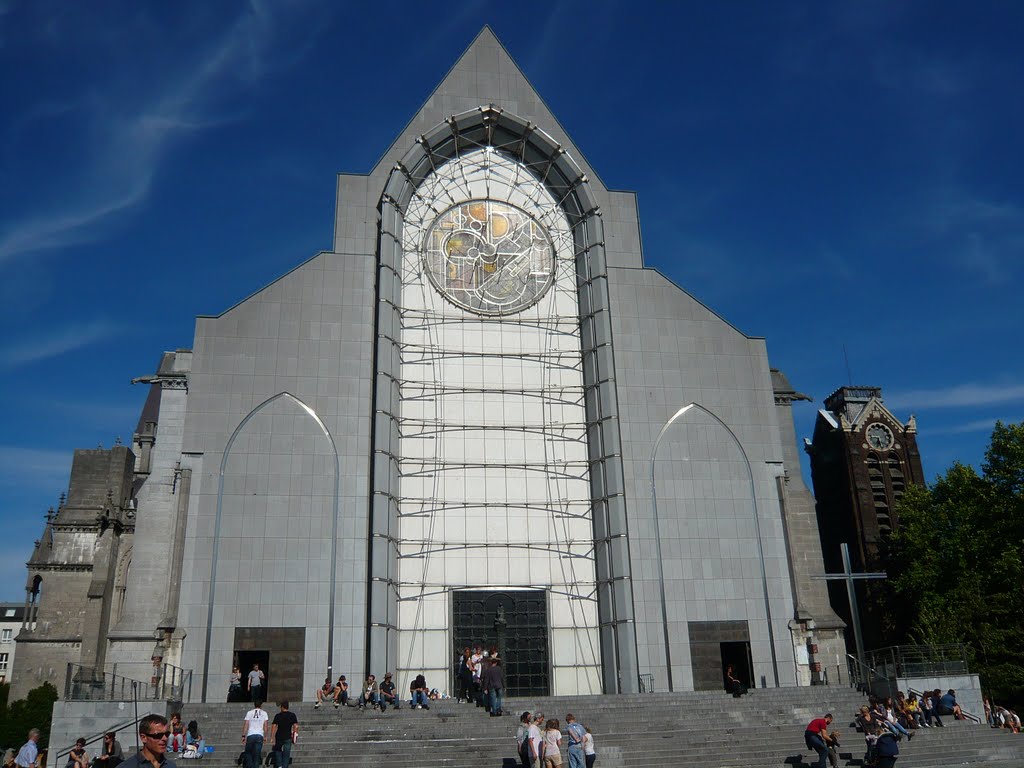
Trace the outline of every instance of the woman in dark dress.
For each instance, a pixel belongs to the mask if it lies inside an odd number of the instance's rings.
[[[727,691],[731,693],[734,697],[738,698],[744,694],[747,689],[740,680],[736,677],[734,665],[730,664],[727,666],[725,675],[726,679],[726,685]]]

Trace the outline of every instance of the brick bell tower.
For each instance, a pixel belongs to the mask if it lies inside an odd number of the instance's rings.
[[[881,387],[845,386],[828,395],[817,415],[813,438],[804,444],[809,455],[819,528],[826,570],[831,573],[842,571],[840,543],[849,544],[852,568],[856,571],[883,570],[882,545],[889,534],[900,526],[895,505],[909,485],[924,486],[924,476],[917,441],[916,419],[912,416],[904,423],[884,405]],[[871,597],[872,588],[862,585],[858,589],[858,598],[863,601],[862,621],[868,648],[877,647],[887,642]],[[850,610],[843,585],[830,584],[833,608],[850,625]]]

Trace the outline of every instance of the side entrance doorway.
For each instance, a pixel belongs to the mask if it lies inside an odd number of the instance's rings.
[[[747,621],[722,620],[702,622],[688,622],[688,627],[694,690],[699,691],[724,690],[725,671],[728,664],[733,664],[737,678],[748,687],[753,688],[754,676],[752,672],[749,627]]]
[[[264,701],[275,702],[286,700],[297,702],[302,701],[305,639],[305,628],[236,627],[234,642],[234,657],[242,675],[242,687],[245,700],[252,700],[248,694],[247,677],[253,668],[253,664],[258,663],[265,676],[263,695]]]
[[[755,688],[750,643],[745,641],[720,642],[722,679],[724,688],[727,668],[731,665],[735,676],[742,684],[745,689]]]
[[[453,630],[454,646],[452,656],[453,666],[464,648],[479,645],[486,650],[497,647],[505,672],[505,696],[548,696],[550,689],[550,674],[546,593],[542,590],[513,590],[501,591],[459,590],[453,592]],[[454,665],[450,677],[454,681]]]

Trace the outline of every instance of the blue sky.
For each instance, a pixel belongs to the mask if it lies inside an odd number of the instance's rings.
[[[66,487],[72,449],[130,440],[145,391],[128,380],[153,371],[162,350],[191,346],[195,315],[218,313],[331,243],[335,172],[367,172],[485,22],[490,24],[607,186],[638,191],[646,259],[748,334],[767,336],[771,360],[817,402],[798,406],[798,433],[806,436],[822,398],[848,380],[844,344],[854,383],[880,385],[897,416],[917,415],[926,474],[934,476],[956,460],[979,463],[994,419],[1022,420],[1024,365],[1019,352],[1024,276],[1024,56],[1024,5],[1016,2],[684,3],[408,3],[0,2],[0,540],[0,599],[21,600],[26,561],[47,509]]]

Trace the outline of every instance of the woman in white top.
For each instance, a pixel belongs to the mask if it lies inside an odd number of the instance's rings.
[[[560,752],[560,743],[561,739],[560,724],[559,719],[548,719],[543,736],[543,764],[545,768],[554,768],[562,765],[562,760]]]
[[[586,768],[592,768],[596,760],[596,752],[594,744],[594,740],[590,728],[585,726],[586,733],[583,739],[583,746]]]

